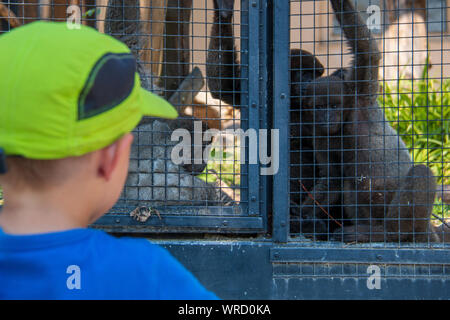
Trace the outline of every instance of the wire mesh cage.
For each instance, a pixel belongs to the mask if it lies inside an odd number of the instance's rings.
[[[141,61],[143,81],[151,91],[159,93],[177,107],[181,117],[172,123],[147,118],[137,129],[129,176],[122,198],[114,209],[113,214],[129,212],[139,222],[145,222],[154,211],[170,225],[170,219],[181,215],[186,216],[174,221],[180,226],[201,227],[208,216],[229,216],[234,217],[244,214],[239,204],[247,201],[241,190],[246,187],[245,177],[241,180],[241,166],[238,157],[234,156],[238,147],[234,139],[223,134],[215,138],[215,144],[211,143],[214,137],[228,126],[239,126],[241,119],[237,102],[241,95],[240,86],[231,92],[236,98],[227,101],[229,105],[206,94],[204,74],[209,72],[214,63],[207,64],[207,48],[217,41],[219,7],[215,11],[212,4],[204,1],[156,1],[147,3],[110,1],[105,20],[105,31],[128,43],[122,37],[124,29],[129,36],[141,35],[132,42]],[[180,134],[188,133],[186,146],[181,161],[175,161],[177,145],[173,140],[173,133],[181,130]],[[230,19],[223,23],[233,32],[233,10]],[[236,75],[225,80],[241,85],[241,79]],[[188,217],[199,217],[203,218],[202,222],[188,222]],[[230,33],[230,40],[239,42],[240,36]],[[215,77],[219,82],[223,78],[219,69]],[[111,23],[115,19],[119,24],[115,29]],[[135,29],[128,30],[128,25],[120,25],[124,21]],[[127,6],[131,14],[122,15]],[[214,220],[210,226],[217,227],[218,221]],[[237,56],[237,51],[226,53]],[[221,220],[219,227],[226,227]],[[204,158],[210,159],[209,166]],[[241,11],[237,9],[237,17]],[[214,132],[207,135],[208,130]]]
[[[448,79],[447,80],[448,3],[444,0],[352,0],[358,15],[346,13],[343,6],[333,9],[333,4],[347,2],[325,1],[169,0],[85,0],[81,1],[55,0],[10,1],[0,1],[1,33],[37,20],[59,21],[73,27],[79,23],[93,27],[124,42],[136,56],[142,86],[170,101],[179,111],[180,117],[175,122],[145,117],[136,129],[128,179],[121,198],[113,209],[95,225],[117,231],[192,232],[232,232],[263,233],[275,228],[274,237],[276,241],[322,241],[370,243],[375,242],[437,244],[448,241],[449,134]],[[252,163],[251,158],[262,151],[261,140],[271,140],[260,133],[271,128],[279,129],[279,137],[268,143],[278,147],[281,172],[269,177],[261,175],[261,159]],[[288,20],[276,7],[281,3],[289,3]],[[287,118],[280,116],[285,108],[289,109]]]
[[[449,179],[449,131],[447,60],[445,49],[448,5],[446,1],[356,0],[349,3],[336,1],[290,1],[290,72],[291,76],[290,141],[290,236],[299,240],[304,236],[315,241],[329,240],[350,243],[414,243],[424,245],[448,242],[448,205],[445,194]]]
[[[0,2],[1,32],[7,32],[21,25],[38,20],[60,21],[75,29],[81,24],[91,26],[124,42],[137,58],[137,69],[143,87],[163,97],[178,109],[180,117],[174,121],[145,117],[135,130],[128,178],[121,197],[111,212],[98,222],[99,227],[109,226],[117,231],[130,231],[153,230],[158,232],[173,231],[222,231],[263,230],[262,215],[259,209],[261,188],[256,169],[248,169],[248,149],[253,143],[247,129],[260,126],[259,93],[255,86],[249,94],[249,25],[248,2],[244,1],[241,10],[241,2],[202,0],[152,0],[130,1],[117,0],[81,1],[42,1],[12,1]],[[248,102],[252,95],[256,98],[250,111]],[[252,23],[258,29],[257,14]],[[259,42],[258,33],[253,33],[254,41]]]
[[[249,127],[248,96],[248,37],[248,13],[232,3],[222,6],[221,2],[205,1],[178,1],[138,2],[109,1],[105,19],[105,32],[113,35],[128,44],[140,59],[142,81],[149,90],[160,94],[178,109],[180,116],[178,120],[168,122],[152,119],[144,119],[135,133],[135,144],[133,148],[129,174],[123,195],[107,219],[114,219],[118,225],[123,224],[121,214],[130,214],[136,226],[155,226],[154,231],[185,232],[213,231],[228,232],[243,232],[263,229],[261,216],[254,207],[258,205],[259,186],[248,182],[257,181],[245,163],[244,130]],[[158,218],[148,219],[156,214]]]

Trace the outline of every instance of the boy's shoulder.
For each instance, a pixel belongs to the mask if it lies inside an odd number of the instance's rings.
[[[149,258],[156,259],[161,256],[166,257],[170,255],[167,250],[145,238],[135,238],[127,236],[113,236],[101,230],[89,229],[87,230],[92,234],[91,239],[99,249],[103,249],[103,255],[110,254],[116,259],[123,254],[129,258],[133,258],[137,260],[145,260]],[[138,253],[135,255],[132,253]]]
[[[134,288],[133,296],[139,291],[144,296],[151,287],[155,291],[154,294],[160,299],[212,299],[216,298],[213,294],[207,291],[191,273],[177,260],[172,256],[168,250],[146,239],[141,238],[123,237],[116,237],[99,230],[92,230],[96,244],[94,245],[97,249],[103,265],[111,270],[110,276],[118,277],[129,284],[127,285],[137,284],[139,288]],[[148,286],[146,290],[142,291],[145,286]]]
[[[190,272],[186,269],[165,249],[147,240],[127,237],[116,238],[100,230],[86,229],[79,229],[60,233],[26,236],[16,236],[0,235],[0,278],[6,279],[6,284],[26,283],[22,292],[17,284],[14,292],[9,291],[3,292],[6,298],[80,299],[215,299],[214,295],[206,290]],[[42,296],[42,292],[48,292],[47,296]],[[0,297],[4,295],[0,287]],[[30,267],[23,268],[25,264]],[[17,272],[20,266],[21,271]]]

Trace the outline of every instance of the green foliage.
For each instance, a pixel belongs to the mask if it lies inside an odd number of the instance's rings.
[[[236,146],[231,148],[227,148],[227,152],[222,151],[222,157],[218,156],[220,152],[214,148],[210,151],[210,157],[206,168],[204,172],[197,177],[209,183],[215,182],[218,178],[223,181],[229,186],[240,186],[240,146]],[[211,172],[215,172],[219,175],[217,175]],[[236,152],[229,152],[233,150]]]
[[[450,106],[450,80],[442,81],[425,79],[412,81],[401,80],[395,85],[385,83],[383,87],[385,93],[379,96],[379,103],[383,107],[387,119],[396,130],[409,149],[414,162],[426,164],[431,168],[438,179],[439,183],[450,184]]]
[[[450,218],[450,205],[444,203],[440,200],[437,200],[434,205],[433,210],[433,214],[441,218],[448,219]],[[441,224],[441,221],[432,216],[431,219],[433,223],[437,225]]]
[[[97,15],[99,15],[101,12],[100,8],[95,9],[94,7],[93,9],[91,9],[85,12],[82,16],[83,18],[94,17]]]

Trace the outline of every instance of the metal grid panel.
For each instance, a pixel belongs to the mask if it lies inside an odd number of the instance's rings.
[[[344,263],[338,264],[306,263],[290,264],[274,264],[274,280],[275,286],[274,299],[438,299],[447,295],[446,283],[449,279],[449,265],[428,265],[424,264],[394,265],[380,264],[375,267],[380,276],[379,280],[367,278],[374,266],[369,264],[352,264]]]
[[[446,1],[416,1],[414,9],[408,7],[409,1],[355,0],[357,10],[363,19],[359,23],[347,15],[343,18],[348,32],[342,32],[329,1],[290,1],[290,87],[291,93],[290,116],[290,235],[292,240],[309,242],[332,241],[370,245],[374,243],[416,244],[429,246],[450,241],[448,231],[449,206],[442,191],[450,183],[449,133],[449,81],[446,77],[448,65],[445,43],[449,40],[447,32],[447,13],[448,5]],[[373,41],[347,41],[347,37],[364,24],[371,29]],[[351,43],[362,52],[355,57],[349,49]],[[377,47],[379,48],[381,60],[377,69]],[[437,22],[437,15],[441,18],[439,27],[429,24]],[[359,28],[355,37],[361,36],[365,33]]]
[[[259,213],[259,187],[257,175],[249,170],[245,163],[240,164],[240,141],[221,130],[245,129],[255,122],[255,113],[248,109],[248,100],[252,95],[249,90],[257,97],[257,88],[250,88],[248,80],[249,58],[249,29],[248,3],[244,1],[228,11],[213,5],[212,1],[168,1],[156,9],[165,9],[164,27],[161,32],[160,76],[150,80],[154,91],[160,90],[163,96],[174,104],[186,118],[169,125],[168,132],[181,128],[186,129],[194,135],[213,129],[221,132],[215,139],[212,146],[193,136],[190,146],[194,164],[173,166],[171,144],[165,136],[163,144],[155,144],[155,136],[165,131],[166,126],[159,121],[139,126],[137,136],[137,149],[132,157],[130,173],[122,200],[117,205],[109,219],[120,217],[120,213],[127,213],[134,208],[144,212],[159,212],[163,219],[150,219],[145,222],[152,230],[159,232],[196,232],[201,231],[244,232],[263,229],[262,220]],[[196,160],[203,155],[207,147],[211,147],[208,164]],[[148,169],[140,167],[146,162],[153,162]],[[142,219],[137,224],[137,230],[141,229]],[[150,2],[148,10],[154,10]],[[256,183],[248,184],[249,178]],[[151,25],[156,21],[150,17]],[[253,24],[259,19],[255,16]],[[196,90],[200,91],[196,98]],[[226,18],[221,17],[226,12]]]
[[[408,250],[404,248],[398,249],[395,244],[386,244],[383,248],[379,247],[375,250],[369,250],[363,246],[358,246],[343,248],[325,243],[317,244],[313,246],[300,248],[295,246],[289,246],[273,248],[270,254],[273,265],[274,291],[273,298],[280,299],[422,299],[441,299],[446,297],[448,293],[446,285],[450,275],[449,254],[448,249],[439,249],[431,250],[427,248]]]
[[[111,212],[93,225],[113,231],[138,232],[261,232],[266,222],[265,210],[261,204],[263,191],[259,173],[259,164],[249,164],[249,147],[255,142],[245,136],[248,128],[256,129],[267,123],[261,106],[264,99],[260,87],[266,77],[261,73],[260,56],[265,53],[260,51],[260,17],[262,10],[256,2],[251,4],[247,1],[179,0],[82,0],[78,1],[56,0],[38,0],[34,1],[1,1],[1,32],[6,32],[21,25],[40,19],[66,22],[73,27],[78,23],[91,26],[124,42],[137,57],[138,69],[143,87],[164,97],[178,109],[180,116],[175,122],[145,117],[135,131],[128,179],[121,197]]]
[[[363,175],[329,175],[333,167],[345,165],[340,160],[349,149],[343,147],[345,135],[342,131],[336,136],[317,134],[315,126],[318,121],[305,119],[300,104],[309,81],[298,77],[298,68],[288,62],[302,57],[294,49],[309,50],[325,68],[325,75],[349,64],[351,56],[345,49],[345,39],[339,28],[328,1],[277,1],[266,6],[262,1],[236,1],[231,16],[229,9],[219,12],[212,1],[151,0],[129,1],[110,0],[106,1],[16,1],[2,2],[7,11],[1,29],[6,32],[12,27],[38,19],[68,21],[79,10],[81,22],[95,27],[124,41],[138,57],[141,80],[144,86],[172,101],[189,118],[175,124],[146,118],[135,133],[136,141],[131,162],[130,175],[122,197],[112,213],[98,223],[116,230],[135,231],[149,230],[160,231],[241,231],[262,230],[266,224],[268,179],[259,175],[260,165],[240,164],[238,147],[233,140],[228,166],[215,164],[171,165],[172,160],[170,134],[177,128],[188,128],[191,132],[204,131],[206,125],[222,129],[227,125],[236,128],[267,128],[269,123],[265,113],[273,102],[273,127],[280,130],[280,159],[290,159],[290,164],[281,160],[279,172],[273,179],[274,189],[272,202],[273,236],[276,241],[303,240],[303,236],[315,240],[329,240],[332,232],[345,222],[352,226],[365,219],[354,212],[354,218],[347,217],[347,212],[367,211],[372,219],[387,221],[384,217],[371,216],[373,212],[396,208],[399,213],[407,204],[393,205],[389,194],[380,201],[346,200],[347,195],[358,193],[346,189],[345,182],[349,180],[368,179]],[[404,140],[415,164],[424,164],[432,168],[440,187],[448,183],[448,120],[445,45],[447,40],[447,1],[427,0],[426,24],[415,21],[423,15],[417,8],[411,20],[397,20],[398,8],[405,1],[358,0],[358,9],[365,12],[370,5],[380,6],[381,14],[379,32],[373,32],[383,57],[378,80],[383,90],[377,93],[379,103],[386,115],[382,122],[397,130],[398,136],[394,137],[398,148],[387,146],[389,131],[380,146],[372,148],[397,155],[392,163],[399,168],[402,161],[398,147]],[[211,52],[231,57],[230,64],[220,60],[218,73],[207,73],[211,64]],[[434,205],[433,218],[446,219],[449,206],[439,200]],[[327,146],[323,153],[326,161],[317,164],[315,138],[323,138]],[[233,45],[216,50],[210,47],[211,39],[225,42],[228,37]],[[419,79],[428,66],[423,54],[429,54],[432,67],[423,80]],[[320,180],[336,186],[335,190],[315,188]],[[403,28],[409,28],[413,37],[394,37]],[[227,22],[234,31],[234,39],[222,33]],[[302,66],[301,73],[316,72],[318,65]],[[392,193],[386,184],[381,183],[380,194]],[[194,140],[192,146],[203,150],[205,143]],[[321,196],[327,201],[338,198],[331,206],[318,200]],[[397,168],[396,180],[401,182],[405,175]],[[202,120],[203,124],[195,126],[190,115]],[[212,35],[212,25],[220,25],[218,34]],[[302,128],[309,125],[315,129],[305,134]],[[313,214],[305,217],[304,209],[309,206]],[[264,83],[273,78],[273,98],[270,85]],[[129,212],[136,214],[139,221],[129,218]],[[268,53],[273,50],[273,69]],[[247,147],[244,152],[247,160],[251,151]],[[419,25],[429,26],[423,34]],[[218,80],[215,88],[211,88],[212,80]],[[234,1],[215,2],[230,5]],[[273,47],[269,44],[273,30]],[[317,92],[311,98],[321,97]],[[160,221],[157,212],[165,218]],[[403,242],[400,236],[394,242]]]

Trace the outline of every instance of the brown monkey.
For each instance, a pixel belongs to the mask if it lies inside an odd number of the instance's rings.
[[[328,171],[329,179],[324,179],[316,187],[334,194],[337,185],[342,185],[344,190],[343,201],[345,208],[345,214],[353,223],[335,231],[336,238],[349,242],[396,241],[438,241],[438,237],[431,226],[429,220],[435,198],[436,182],[430,169],[423,165],[415,166],[404,143],[393,128],[387,122],[381,109],[377,103],[378,83],[378,67],[381,56],[369,30],[349,0],[331,0],[334,11],[354,56],[351,66],[331,76],[318,79],[307,86],[301,110],[313,117],[313,129],[321,134],[314,137],[316,153],[316,161],[320,164],[329,164],[330,160],[343,165],[333,165]],[[341,169],[343,178],[336,183],[335,178]],[[322,137],[322,129],[329,132]]]
[[[344,86],[339,74],[334,74],[314,80],[307,86],[301,106],[303,132],[302,136],[303,144],[313,146],[316,174],[317,179],[309,196],[302,203],[301,209],[302,213],[302,231],[306,236],[311,235],[320,240],[328,240],[331,233],[341,225],[344,217],[343,212],[341,191],[343,187],[342,151],[343,147],[342,130],[343,113],[342,108],[344,97]],[[333,222],[330,217],[337,220]]]

